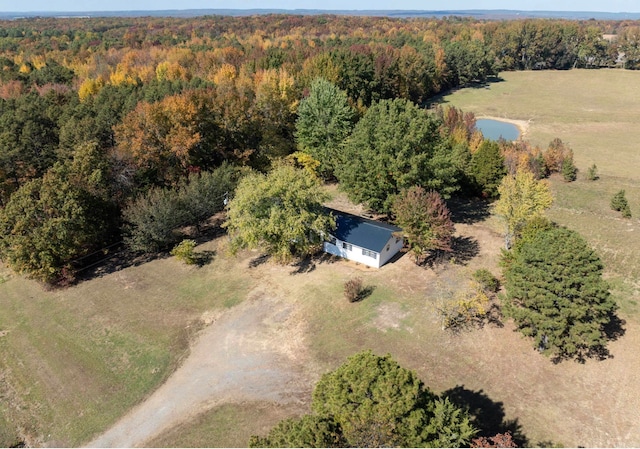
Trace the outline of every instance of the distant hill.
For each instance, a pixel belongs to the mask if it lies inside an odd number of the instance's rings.
[[[640,20],[640,13],[619,13],[576,11],[531,11],[509,10],[441,10],[437,11],[425,10],[332,10],[310,9],[192,9],[176,10],[136,11],[90,11],[59,12],[51,11],[23,12],[0,12],[0,19],[13,19],[40,17],[58,17],[62,18],[75,17],[143,17],[147,16],[160,17],[190,17],[212,15],[246,16],[251,15],[276,14],[316,15],[325,14],[365,16],[398,17],[404,18],[417,17],[435,17],[458,16],[492,20],[526,18],[557,18],[579,20],[597,19],[602,20]]]

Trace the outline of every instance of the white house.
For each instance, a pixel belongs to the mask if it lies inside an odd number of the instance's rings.
[[[328,253],[361,263],[372,267],[379,268],[387,262],[403,248],[403,238],[397,234],[401,229],[395,226],[330,209],[336,220],[336,229],[331,235],[329,241],[323,243],[323,250]]]

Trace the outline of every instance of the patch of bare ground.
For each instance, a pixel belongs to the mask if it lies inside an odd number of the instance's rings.
[[[283,299],[268,288],[260,287],[253,291],[245,302],[224,313],[204,313],[203,321],[210,324],[198,336],[191,346],[189,355],[168,380],[145,401],[136,407],[108,431],[90,443],[89,447],[132,447],[141,446],[164,431],[196,417],[200,414],[219,405],[247,402],[269,402],[275,404],[304,404],[309,398],[312,381],[306,369],[306,355],[304,349],[303,321],[297,316],[295,305]]]

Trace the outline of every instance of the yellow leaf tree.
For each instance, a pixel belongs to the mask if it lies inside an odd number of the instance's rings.
[[[495,205],[494,212],[503,219],[505,226],[505,248],[510,249],[514,239],[518,234],[523,225],[529,220],[543,214],[545,210],[549,208],[553,202],[553,197],[548,182],[544,180],[537,180],[531,172],[524,170],[518,170],[515,175],[508,175],[504,177],[498,189],[500,197]]]

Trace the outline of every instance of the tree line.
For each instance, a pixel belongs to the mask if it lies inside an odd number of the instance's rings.
[[[100,248],[124,239],[137,251],[163,250],[174,244],[175,234],[166,230],[171,224],[194,224],[200,217],[172,221],[162,209],[188,203],[185,192],[202,197],[206,191],[232,193],[239,176],[224,175],[216,186],[198,181],[228,163],[225,174],[244,169],[266,173],[273,164],[299,151],[319,164],[320,177],[337,178],[353,199],[381,213],[391,213],[395,196],[417,184],[446,198],[453,194],[494,195],[505,164],[531,153],[531,165],[548,171],[530,148],[487,147],[474,128],[473,117],[451,109],[426,113],[420,107],[445,89],[487,80],[499,70],[531,68],[530,62],[548,58],[552,39],[510,45],[516,36],[559,33],[571,42],[584,42],[592,27],[604,30],[605,23],[553,21],[482,22],[456,18],[440,20],[321,16],[273,16],[231,17],[173,18],[26,19],[2,23],[0,30],[0,192],[2,235],[0,257],[17,269],[49,282],[77,268],[76,261]],[[150,217],[167,217],[162,231],[152,231],[148,224]],[[582,66],[574,53],[562,67]],[[164,238],[134,234],[139,232],[160,232]],[[538,68],[561,67],[549,60]],[[610,45],[592,33],[599,45]],[[628,24],[617,29],[621,36]]]

